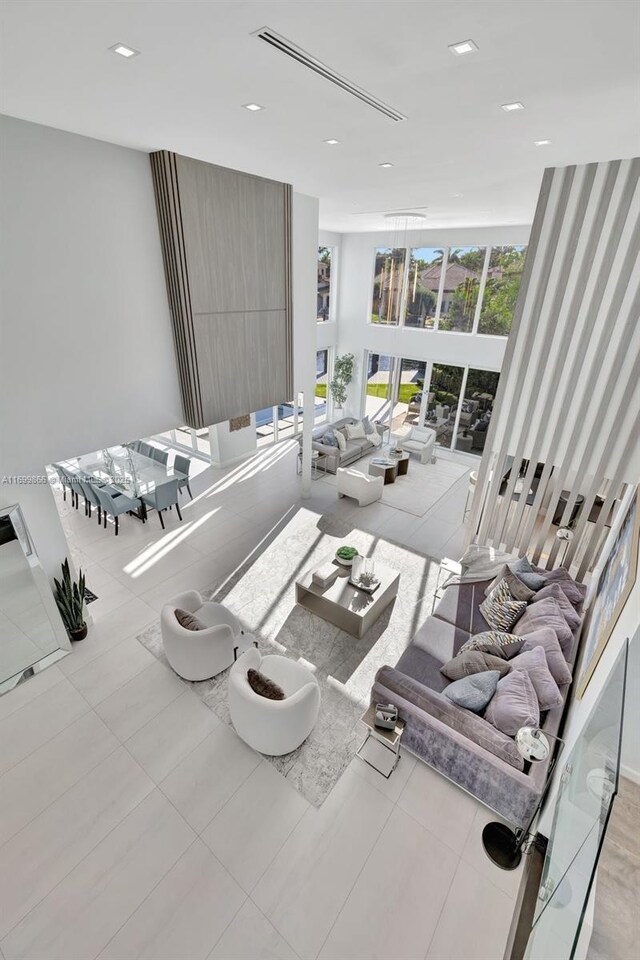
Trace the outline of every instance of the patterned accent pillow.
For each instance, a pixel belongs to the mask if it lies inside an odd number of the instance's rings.
[[[537,593],[528,587],[517,575],[510,570],[509,566],[505,564],[500,572],[488,586],[485,591],[485,596],[488,596],[495,587],[499,584],[502,579],[506,580],[510,592],[513,599],[516,600],[528,602],[532,600]]]
[[[180,608],[176,608],[175,613],[176,619],[181,626],[187,630],[196,631],[207,629],[206,624],[205,624],[191,613]]]
[[[273,700],[281,700],[285,699],[285,694],[281,687],[269,678],[257,670],[250,668],[247,673],[247,680],[253,691],[260,696]]]
[[[511,594],[506,580],[502,579],[480,606],[480,610],[487,623],[496,630],[503,631],[508,631],[523,613],[527,606],[525,601],[514,600]]]
[[[524,638],[502,631],[485,631],[473,636],[465,642],[458,652],[458,656],[469,651],[480,651],[504,659],[508,659],[519,652],[524,642]]]
[[[338,448],[338,441],[335,434],[335,431],[331,430],[327,430],[322,437],[322,444],[333,447]]]
[[[338,429],[334,430],[335,439],[336,438],[339,450],[342,452],[346,449],[346,439],[344,434],[341,430]]]

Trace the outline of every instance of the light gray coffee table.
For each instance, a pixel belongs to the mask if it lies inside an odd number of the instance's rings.
[[[322,587],[312,581],[313,571],[331,562],[333,558],[325,557],[323,562],[306,571],[296,583],[296,601],[310,611],[356,637],[362,637],[397,595],[400,576],[399,572],[376,562],[375,567],[375,574],[381,581],[379,586],[373,594],[369,594],[355,587],[349,583],[351,568],[343,567],[333,560],[336,570],[336,577],[328,586]]]

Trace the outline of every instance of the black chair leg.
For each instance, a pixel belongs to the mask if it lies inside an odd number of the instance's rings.
[[[117,515],[115,518],[115,536],[119,535],[118,534],[119,528],[119,519]]]
[[[107,514],[105,510],[103,517],[104,515],[104,527],[106,530],[107,524]]]
[[[102,521],[102,509],[100,505],[98,507],[98,524],[100,525]]]
[[[192,498],[193,500],[193,495],[191,491],[189,483],[187,483],[186,486],[188,492],[191,500]]]
[[[165,527],[162,515],[162,511],[158,511],[158,515],[160,520],[162,529],[163,529],[164,531]]]
[[[182,517],[179,505],[176,501],[176,507],[177,513],[179,517],[180,521],[182,521]]]

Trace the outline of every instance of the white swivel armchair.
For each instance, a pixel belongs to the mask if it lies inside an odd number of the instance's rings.
[[[356,500],[361,507],[381,499],[384,485],[384,477],[370,477],[350,468],[337,468],[337,489],[339,497],[347,496]]]
[[[190,681],[197,681],[211,678],[229,667],[254,641],[254,637],[242,631],[240,623],[236,617],[220,603],[204,601],[196,590],[188,590],[163,606],[161,613],[161,629],[164,649],[170,665],[179,676]],[[205,624],[206,629],[192,630],[183,627],[178,621],[175,614],[176,609],[182,609],[192,614]]]
[[[411,453],[419,454],[420,462],[424,464],[430,462],[433,455],[433,451],[436,440],[436,433],[433,429],[426,427],[417,427],[413,426],[406,438],[401,439],[401,444],[403,448]]]
[[[228,693],[230,714],[233,725],[239,737],[255,750],[266,755],[279,756],[295,750],[307,737],[316,723],[320,705],[320,687],[312,672],[302,663],[277,655],[262,656],[256,648],[250,648],[233,666],[230,672]],[[286,697],[281,700],[273,700],[256,693],[249,684],[247,675],[249,668],[259,671],[280,686]]]

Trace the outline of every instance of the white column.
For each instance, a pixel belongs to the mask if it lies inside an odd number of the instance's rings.
[[[315,409],[315,364],[317,344],[317,267],[318,245],[318,199],[294,192],[293,199],[293,219],[292,232],[293,260],[293,325],[294,347],[294,380],[296,391],[303,395],[302,453],[302,497],[307,498],[311,496],[312,438]]]

